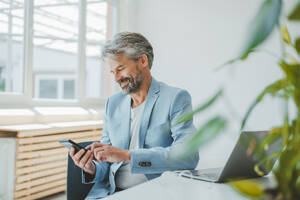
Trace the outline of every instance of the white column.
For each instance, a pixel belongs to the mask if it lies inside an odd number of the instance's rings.
[[[77,81],[77,94],[78,100],[82,102],[83,101],[85,97],[86,85],[86,0],[79,0],[79,17],[78,42],[78,56]]]

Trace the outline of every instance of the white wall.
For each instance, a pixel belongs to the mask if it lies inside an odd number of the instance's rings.
[[[240,62],[234,65],[225,67],[222,71],[214,72],[214,68],[237,55],[245,39],[249,23],[258,10],[262,0],[250,0],[246,1],[234,0],[223,1],[219,0],[140,0],[127,0],[122,2],[127,6],[121,13],[121,31],[135,31],[144,34],[153,45],[155,56],[152,72],[153,76],[162,81],[172,85],[187,89],[191,93],[194,106],[198,105],[215,93],[218,88],[222,87],[226,88],[225,96],[236,112],[235,120],[231,120],[234,131],[237,131],[242,117],[259,92],[267,85],[283,75],[276,64],[277,60],[265,53],[254,54],[245,62]],[[280,103],[267,98],[254,112],[248,124],[248,129],[256,130],[269,128],[281,122],[281,112]],[[263,48],[280,55],[279,35],[275,31]],[[204,114],[204,117],[197,120],[198,125],[213,112],[229,113],[228,104],[223,101],[215,109]]]

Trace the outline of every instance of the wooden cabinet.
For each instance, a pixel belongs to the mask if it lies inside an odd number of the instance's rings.
[[[102,133],[102,121],[81,121],[79,122],[70,122],[46,124],[31,124],[8,126],[0,126],[0,140],[13,140],[14,147],[13,151],[6,147],[7,154],[3,151],[1,155],[6,155],[14,158],[14,166],[10,166],[9,170],[13,170],[13,177],[7,172],[3,172],[1,179],[4,181],[12,182],[14,186],[6,188],[13,188],[13,191],[1,191],[7,193],[6,196],[10,196],[17,200],[36,199],[60,192],[65,191],[66,187],[66,179],[67,161],[68,149],[62,146],[58,141],[62,139],[71,139],[76,142],[95,141],[99,141]],[[5,168],[6,163],[1,163],[3,161],[1,157],[0,167]],[[11,176],[5,178],[4,176]],[[12,192],[14,194],[7,194]]]

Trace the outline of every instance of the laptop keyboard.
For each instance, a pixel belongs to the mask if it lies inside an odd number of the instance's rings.
[[[215,169],[198,170],[191,170],[175,171],[175,173],[182,177],[191,178],[199,180],[204,180],[217,181],[221,172],[222,168],[213,168]]]
[[[203,177],[213,180],[218,180],[219,176],[219,174],[211,173],[201,173],[197,175],[193,175],[193,178],[197,179],[198,177],[200,179],[201,177],[205,178]]]

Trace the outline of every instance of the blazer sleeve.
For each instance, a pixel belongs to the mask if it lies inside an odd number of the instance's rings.
[[[94,163],[96,167],[96,173],[93,179],[89,179],[90,175],[86,174],[82,169],[82,183],[87,184],[103,181],[104,179],[108,174],[110,163],[106,162],[100,162],[93,160]],[[106,102],[104,119],[103,121],[103,125],[102,136],[100,142],[100,143],[111,144],[111,142],[109,138],[109,134],[107,128],[108,118],[109,112],[108,114],[109,98]]]
[[[139,149],[131,150],[131,165],[132,173],[154,174],[161,173],[165,171],[173,170],[188,169],[194,169],[199,161],[199,155],[198,151],[191,154],[186,157],[179,160],[170,157],[170,152],[177,147],[176,146],[181,144],[184,142],[185,138],[194,133],[195,129],[193,123],[193,119],[191,119],[182,123],[178,124],[177,121],[181,116],[191,111],[192,111],[191,98],[190,94],[184,90],[179,90],[173,99],[170,108],[169,117],[170,115],[170,126],[171,135],[173,139],[173,143],[168,147],[155,147],[147,149]]]

